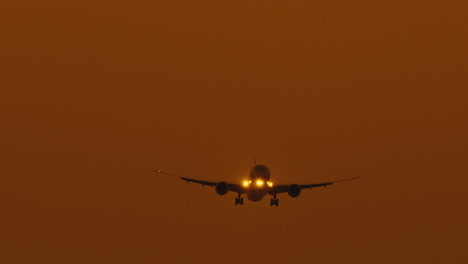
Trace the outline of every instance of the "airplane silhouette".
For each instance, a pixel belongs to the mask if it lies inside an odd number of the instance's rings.
[[[217,194],[224,195],[230,191],[238,193],[238,195],[235,200],[235,205],[239,204],[242,205],[244,200],[242,196],[244,193],[250,201],[257,202],[262,200],[267,195],[272,195],[273,197],[270,201],[270,206],[279,205],[279,200],[276,195],[278,194],[287,192],[290,196],[294,198],[298,197],[303,189],[310,189],[318,187],[325,187],[334,183],[357,179],[361,177],[355,177],[334,181],[310,184],[291,184],[275,185],[270,180],[270,171],[267,166],[259,164],[260,165],[254,165],[250,172],[249,179],[242,182],[242,184],[236,184],[225,182],[226,181],[215,182],[192,179],[178,176],[158,170],[152,170],[157,173],[177,177],[185,181],[214,187]]]

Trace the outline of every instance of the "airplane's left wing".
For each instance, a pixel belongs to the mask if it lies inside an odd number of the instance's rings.
[[[270,194],[277,194],[287,192],[289,191],[291,187],[294,188],[298,188],[299,190],[306,189],[310,189],[318,187],[325,187],[334,183],[345,181],[352,180],[360,178],[361,177],[352,177],[354,178],[350,178],[333,181],[320,183],[310,184],[299,184],[283,185],[279,185],[273,186],[271,192],[270,190]]]
[[[203,186],[208,186],[215,187],[218,183],[222,183],[227,185],[227,190],[230,191],[238,193],[244,193],[244,190],[241,185],[237,184],[233,184],[224,182],[215,182],[192,179],[184,177],[179,176],[172,174],[160,171],[161,170],[152,170],[158,174],[162,174],[170,176],[176,177],[187,182],[187,183],[191,182],[195,183],[200,184]]]

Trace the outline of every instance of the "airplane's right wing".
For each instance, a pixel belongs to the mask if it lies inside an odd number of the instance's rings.
[[[239,193],[244,193],[245,191],[243,187],[239,184],[233,184],[225,182],[215,182],[193,179],[182,177],[172,174],[160,171],[161,170],[152,170],[158,174],[162,174],[179,178],[179,179],[189,182],[200,184],[203,186],[207,186],[216,187],[217,184],[220,184],[217,189],[220,188],[221,193],[225,191],[223,190]]]

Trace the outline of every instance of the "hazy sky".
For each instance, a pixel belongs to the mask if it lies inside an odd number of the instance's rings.
[[[464,0],[368,0],[264,1],[92,0],[21,1],[5,0],[0,2],[0,144],[1,154],[0,171],[0,263],[10,263],[312,263],[468,263],[468,231],[468,2]],[[240,182],[252,166],[254,158],[270,167],[274,183],[311,183],[358,176],[362,179],[304,192],[296,199],[283,194],[278,208],[269,207],[269,197],[258,203],[245,201],[244,206],[234,206],[234,193],[219,197],[213,189],[152,173],[152,168],[199,179]]]

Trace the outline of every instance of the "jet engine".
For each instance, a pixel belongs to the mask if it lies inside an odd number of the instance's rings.
[[[217,193],[217,194],[221,195],[225,195],[228,191],[228,184],[225,182],[218,182],[215,187],[215,189]]]
[[[299,185],[295,184],[291,184],[288,188],[288,194],[292,197],[294,198],[299,196],[301,192],[301,189]]]

